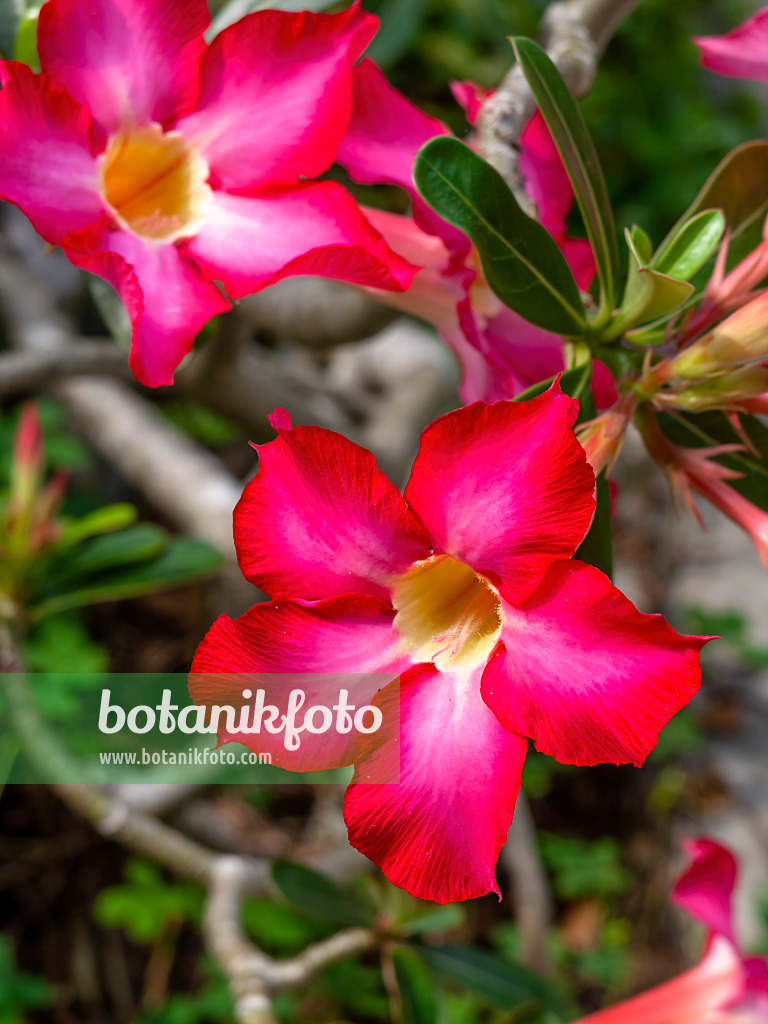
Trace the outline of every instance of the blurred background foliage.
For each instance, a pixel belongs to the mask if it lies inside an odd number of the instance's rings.
[[[557,1010],[527,999],[519,966],[520,938],[508,906],[489,897],[417,924],[432,908],[407,898],[376,875],[335,900],[352,900],[410,924],[410,935],[392,969],[421,1009],[404,1008],[403,1020],[457,1024],[528,1024],[568,1020],[668,974],[670,961],[649,946],[648,937],[668,928],[667,891],[659,888],[658,859],[672,853],[664,848],[666,815],[698,809],[721,795],[695,758],[720,726],[712,713],[690,709],[675,717],[644,773],[608,766],[584,772],[533,754],[526,765],[524,787],[540,827],[539,848],[555,900],[555,923],[548,938]],[[109,1020],[119,1024],[226,1024],[233,1018],[227,982],[201,949],[202,888],[171,878],[149,861],[127,857],[71,817],[49,793],[8,788],[0,805],[0,896],[3,921],[14,941],[0,940],[0,1024],[71,1022],[71,1012],[49,1007],[75,1004],[81,1024]],[[716,77],[701,68],[690,36],[727,31],[758,6],[745,0],[645,0],[611,43],[583,109],[603,162],[620,227],[638,221],[658,243],[723,155],[743,140],[768,135],[768,88]],[[383,24],[370,52],[403,92],[462,136],[468,129],[447,83],[465,78],[493,88],[512,63],[507,34],[534,34],[545,0],[363,0]],[[31,669],[51,672],[64,658],[74,674],[71,690],[37,695],[46,713],[64,721],[77,714],[78,671],[184,671],[210,618],[204,588],[197,584],[181,592],[52,615],[28,633],[26,655]],[[383,1022],[392,1019],[390,987],[374,956],[339,962],[303,991],[281,995],[275,1004],[284,1024],[317,1021]],[[80,517],[111,502],[136,502],[143,520],[153,513],[70,432],[58,405],[49,399],[40,403],[49,466],[71,474],[63,513]],[[275,899],[249,900],[243,912],[248,934],[271,956],[289,956],[333,931],[339,922],[311,910],[311,896],[290,899],[290,882]],[[250,790],[215,790],[206,798],[211,818],[233,809],[252,831],[266,821],[292,835],[307,809],[307,787],[261,787]],[[197,403],[165,396],[159,408],[178,427],[237,466],[248,453],[243,428]],[[690,610],[690,629],[723,635],[740,672],[766,667],[768,654],[750,643],[739,617]],[[0,410],[0,450],[8,453],[19,407],[8,404]],[[80,971],[74,997],[66,981],[70,952]],[[3,781],[18,750],[0,756],[0,788]],[[0,459],[0,492],[7,486],[5,460]],[[380,202],[403,202],[384,190]]]

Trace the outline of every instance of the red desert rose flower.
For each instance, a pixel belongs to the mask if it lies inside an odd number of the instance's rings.
[[[768,82],[768,7],[763,7],[744,23],[726,34],[720,36],[700,37],[693,40],[699,47],[703,65],[708,68],[723,75],[759,81]]]
[[[591,523],[595,479],[572,429],[579,405],[555,387],[529,402],[477,403],[449,414],[426,427],[404,496],[377,469],[372,454],[329,430],[292,424],[282,409],[270,418],[279,438],[259,448],[260,468],[235,510],[234,531],[240,566],[246,578],[272,596],[235,621],[222,614],[195,654],[189,690],[199,704],[237,700],[238,683],[217,680],[216,673],[316,673],[313,696],[331,706],[339,690],[339,673],[362,673],[354,704],[399,705],[399,737],[365,736],[352,751],[347,736],[329,740],[311,754],[286,752],[279,738],[233,732],[219,737],[273,753],[273,762],[298,771],[356,764],[344,807],[351,843],[380,866],[391,881],[417,896],[443,903],[498,892],[493,870],[512,818],[529,736],[540,750],[570,764],[642,762],[657,741],[659,731],[698,689],[700,638],[681,637],[659,616],[641,615],[598,569],[571,558]],[[399,783],[382,785],[361,780],[391,778],[399,756]],[[382,688],[382,675],[397,682]]]
[[[132,323],[131,367],[138,380],[152,386],[168,384],[201,327],[230,304],[214,282],[221,282],[234,300],[292,274],[316,274],[387,289],[407,287],[414,272],[365,220],[351,196],[338,183],[309,181],[331,165],[350,118],[353,66],[376,30],[377,20],[356,4],[338,15],[258,11],[222,31],[208,47],[202,37],[210,22],[205,0],[48,0],[42,7],[37,35],[42,75],[14,62],[0,63],[0,196],[20,206],[46,241],[61,246],[72,263],[107,279],[120,293]]]
[[[731,901],[737,875],[737,864],[731,852],[710,839],[700,838],[682,843],[692,862],[675,884],[671,900],[706,925],[708,930],[703,959],[698,965],[667,982],[617,1005],[580,1019],[576,1024],[768,1024],[768,965],[763,957],[744,957],[740,951],[734,934]]]

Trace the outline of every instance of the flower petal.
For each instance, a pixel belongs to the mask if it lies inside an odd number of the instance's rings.
[[[199,60],[205,48],[203,35],[210,21],[205,0],[100,0],[86,4],[79,0],[50,0],[42,6],[39,19],[38,42],[42,69],[90,109],[95,120],[110,134],[127,121],[143,125],[155,120],[167,127],[170,121],[189,110],[197,94]]]
[[[682,844],[692,863],[677,880],[672,892],[672,902],[681,907],[689,914],[702,922],[712,931],[723,935],[735,944],[735,939],[732,916],[731,899],[736,882],[737,870],[736,860],[731,852],[719,844],[707,838],[701,838],[694,840],[683,840]]]
[[[502,600],[502,641],[487,665],[482,684],[483,698],[505,727],[533,739],[538,749],[564,763],[588,765],[604,762],[641,764],[654,747],[661,729],[698,689],[700,678],[699,651],[707,639],[679,636],[660,615],[641,615],[598,569],[571,559],[550,566],[540,586],[516,608]]]
[[[213,317],[228,310],[230,306],[219,290],[203,278],[195,266],[173,245],[145,243],[126,232],[107,232],[103,238],[101,251],[86,253],[66,250],[68,258],[78,267],[103,277],[117,290],[128,311],[132,327],[131,369],[139,382],[152,387],[172,384],[174,370],[189,351],[199,330]]]
[[[317,704],[330,708],[339,702],[340,688],[348,689],[348,701],[358,708],[371,704],[380,689],[411,665],[401,648],[400,639],[393,626],[394,611],[386,603],[357,593],[320,602],[310,607],[294,601],[259,603],[236,620],[220,615],[198,647],[188,685],[194,703],[229,705],[238,711],[235,721],[239,723],[241,707],[254,703],[242,693],[265,689],[265,703],[274,702],[284,712],[291,689],[300,688],[306,697],[298,720],[302,721],[305,710]],[[298,750],[286,750],[283,733],[273,734],[264,729],[256,734],[223,728],[219,731],[219,743],[237,741],[257,753],[271,753],[272,763],[294,771],[310,771],[352,764],[359,735],[353,730],[345,734],[333,729],[319,735],[303,734]]]
[[[6,62],[4,66],[4,83],[0,93],[0,123],[3,129],[0,144],[0,196],[23,209],[40,235],[53,244],[60,244],[67,234],[81,231],[100,217],[103,206],[98,193],[98,167],[91,148],[90,135],[92,124],[89,112],[43,75],[34,75],[26,65]]]
[[[373,455],[337,433],[313,426],[292,427],[277,413],[270,419],[279,436],[276,440],[259,447],[259,471],[247,486],[234,512],[234,538],[243,575],[276,599],[296,597],[312,600],[353,592],[388,599],[391,581],[415,561],[429,556],[429,540],[410,514],[399,492],[376,466]]]
[[[292,275],[311,274],[382,288],[406,288],[416,269],[391,251],[382,238],[365,219],[354,200],[340,185],[332,182],[300,184],[251,196],[236,196],[220,191],[213,193],[207,219],[197,235],[182,245],[210,278],[222,280],[231,298],[238,298]]]
[[[481,573],[499,577],[507,600],[517,600],[536,587],[549,563],[573,554],[588,527],[594,507],[594,476],[571,428],[577,413],[577,403],[563,394],[556,385],[545,394],[526,402],[501,402],[490,406],[478,403],[441,417],[425,429],[405,494],[406,502],[421,520],[432,539],[436,551],[449,554]]]
[[[723,75],[768,82],[768,8],[763,8],[740,26],[723,36],[702,37],[692,40],[700,49],[703,66]]]
[[[260,11],[238,21],[216,37],[201,62],[201,83],[197,110],[179,124],[179,130],[198,147],[211,166],[215,178],[224,189],[251,189],[272,184],[296,182],[300,176],[314,177],[329,168],[348,123],[351,107],[351,81],[353,64],[375,33],[378,20],[356,4],[339,14],[290,13],[270,10]]]
[[[345,815],[351,844],[375,862],[393,883],[419,898],[444,903],[481,896],[490,891],[499,892],[494,875],[495,864],[512,820],[526,749],[526,741],[502,728],[479,697],[479,670],[465,676],[440,674],[431,666],[418,666],[401,677],[399,691],[386,688],[374,701],[385,712],[389,703],[399,700],[400,722],[399,745],[393,736],[382,740],[375,734],[361,741],[363,752],[345,799]],[[384,784],[388,780],[399,777],[398,784]]]

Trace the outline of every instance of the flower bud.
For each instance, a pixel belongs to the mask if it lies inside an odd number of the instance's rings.
[[[725,368],[737,366],[751,361],[768,360],[768,292],[764,292],[736,312],[680,353],[674,361],[674,369],[677,376],[682,379],[708,376]]]

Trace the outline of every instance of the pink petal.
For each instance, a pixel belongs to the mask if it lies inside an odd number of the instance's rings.
[[[484,102],[492,94],[492,90],[488,90],[470,81],[451,81],[449,85],[454,98],[464,111],[468,122],[472,126],[476,125],[480,111]]]
[[[406,501],[426,527],[436,551],[446,553],[471,566],[475,571],[500,578],[508,601],[522,597],[537,585],[550,562],[573,554],[588,527],[594,507],[594,476],[571,428],[579,406],[555,386],[545,394],[526,402],[501,402],[490,406],[478,403],[449,414],[432,423],[422,434],[421,444],[405,494]]]
[[[526,749],[525,740],[504,730],[479,697],[479,671],[464,676],[439,674],[432,666],[419,666],[401,677],[399,689],[400,741],[376,742],[375,734],[362,740],[363,753],[344,801],[350,843],[376,863],[393,883],[419,898],[445,903],[499,892],[494,875],[495,864],[512,820]],[[385,688],[375,701],[385,712],[389,703],[398,700],[398,693]],[[382,783],[399,776],[397,785]]]
[[[292,601],[258,604],[236,620],[220,615],[198,648],[188,683],[194,703],[228,705],[237,708],[236,725],[240,719],[240,708],[253,703],[252,697],[243,698],[243,690],[265,690],[265,704],[273,703],[284,713],[290,692],[299,687],[307,698],[299,714],[299,723],[307,709],[317,704],[330,708],[338,703],[340,688],[348,690],[348,702],[358,708],[371,704],[379,690],[411,664],[400,650],[400,639],[393,626],[394,610],[384,602],[358,594],[324,600],[310,607]],[[273,763],[293,771],[310,771],[352,764],[359,736],[355,730],[343,734],[334,728],[318,735],[302,734],[298,750],[286,750],[283,734],[272,734],[263,728],[258,734],[227,729],[223,719],[219,742],[239,742],[255,752],[270,752]]]
[[[389,83],[381,70],[367,58],[355,70],[353,79],[354,91],[353,109],[348,131],[338,150],[337,159],[356,181],[367,184],[386,183],[398,185],[415,194],[412,171],[415,154],[429,138],[450,133],[440,121],[425,114]]]
[[[317,275],[385,289],[401,289],[407,287],[416,269],[391,251],[382,238],[365,219],[351,196],[338,184],[331,182],[299,184],[250,196],[235,196],[221,191],[213,193],[207,221],[195,237],[184,243],[184,248],[210,279],[222,280],[231,298],[238,298],[292,275]]]
[[[314,177],[328,168],[347,127],[351,108],[352,66],[376,31],[377,19],[363,11],[358,2],[340,14],[289,13],[265,9],[240,20],[216,37],[202,60],[200,93],[196,111],[178,125],[183,134],[198,145],[211,166],[216,180],[226,189],[248,189],[298,181],[300,176]]]
[[[115,132],[125,121],[141,124],[157,121],[167,127],[169,122],[189,110],[197,94],[199,60],[205,47],[202,37],[210,21],[205,0],[49,0],[42,7],[39,20],[38,41],[42,69],[56,81],[67,88],[76,99],[90,108],[94,118],[107,132]]]
[[[81,231],[101,216],[102,204],[98,191],[98,168],[91,146],[92,121],[88,112],[44,75],[34,75],[26,65],[6,62],[4,66],[5,83],[0,92],[0,196],[23,209],[41,235],[52,244],[60,244],[67,234]]]
[[[758,1024],[767,1018],[761,1015],[731,1014],[727,1009],[729,1004],[740,997],[744,989],[744,971],[741,959],[732,944],[719,935],[710,945],[705,957],[700,964],[666,983],[609,1008],[580,1019],[576,1024]]]
[[[310,426],[291,427],[275,415],[271,419],[279,438],[259,448],[259,472],[246,488],[234,514],[234,534],[240,567],[246,577],[277,600],[294,597],[312,600],[353,592],[388,599],[391,581],[429,553],[429,541],[409,512],[399,492],[377,468],[372,454],[332,431]]]
[[[128,311],[132,327],[131,368],[139,382],[152,387],[172,384],[174,371],[182,359],[191,349],[197,333],[212,317],[229,310],[229,304],[217,288],[204,279],[196,267],[173,245],[146,243],[127,232],[106,232],[102,240],[103,251],[85,253],[67,250],[67,256],[75,265],[103,277],[117,290]]]
[[[502,639],[483,676],[483,698],[506,728],[533,738],[537,749],[564,762],[583,765],[604,762],[641,764],[656,744],[661,728],[697,692],[700,680],[699,652],[706,639],[679,636],[660,615],[641,615],[598,569],[573,560],[557,562],[549,568],[540,586],[516,607],[502,600]]]
[[[731,899],[736,881],[737,869],[736,860],[729,850],[706,837],[694,840],[683,840],[683,847],[693,861],[676,882],[672,894],[672,902],[681,907],[689,914],[701,921],[712,931],[721,934],[735,943],[732,918]]]
[[[702,64],[709,69],[724,75],[768,82],[768,8],[763,8],[744,23],[726,35],[696,38],[692,41],[700,48]]]

